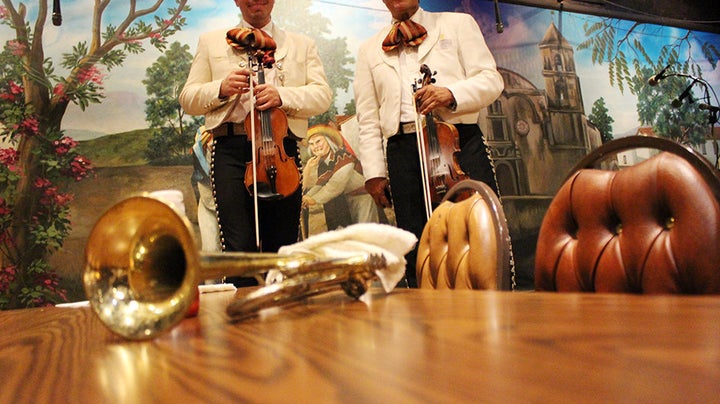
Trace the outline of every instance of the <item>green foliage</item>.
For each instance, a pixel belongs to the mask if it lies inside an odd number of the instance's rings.
[[[637,108],[639,118],[642,124],[652,126],[654,133],[660,136],[667,137],[682,143],[697,144],[704,143],[706,134],[708,130],[707,115],[693,104],[685,101],[677,108],[672,106],[674,100],[690,83],[685,78],[671,77],[661,81],[655,86],[648,86],[644,77],[649,77],[661,67],[657,66],[650,68],[637,65],[636,78],[631,82],[638,99]]]
[[[650,57],[643,43],[643,38],[654,37],[652,25],[635,23],[628,27],[624,27],[622,21],[610,18],[603,18],[593,23],[588,22],[583,26],[587,39],[577,46],[577,50],[591,50],[591,58],[593,63],[598,64],[608,63],[609,81],[612,86],[617,86],[622,93],[627,88],[632,94],[636,94],[636,87],[633,82],[636,77],[630,69],[631,65],[642,67],[653,67],[679,64],[682,71],[690,72],[701,77],[703,72],[699,62],[706,62],[715,68],[720,57],[720,52],[715,44],[705,41],[693,31],[681,31],[681,35],[677,39],[667,38],[671,40],[660,47],[660,52],[656,60]],[[700,61],[696,60],[693,53],[695,43],[699,43],[706,60]]]
[[[615,120],[608,115],[608,110],[605,104],[605,100],[602,96],[593,103],[591,114],[587,118],[597,127],[601,134],[602,143],[605,143],[613,139],[613,131],[612,124]]]
[[[201,123],[201,118],[186,115],[180,105],[178,98],[188,76],[193,56],[189,51],[189,46],[174,42],[167,51],[156,60],[146,71],[146,78],[142,81],[149,97],[146,101],[146,118],[151,128],[155,129],[144,154],[150,164],[164,165],[185,164],[190,163],[189,150],[193,143],[195,134]]]
[[[684,103],[678,108],[671,107],[672,99],[681,93],[688,84],[686,79],[679,77],[671,77],[664,80],[654,87],[647,84],[648,78],[666,66],[671,66],[670,72],[702,78],[701,62],[708,62],[714,70],[720,58],[720,53],[716,44],[704,41],[695,32],[679,30],[681,34],[675,39],[667,37],[669,41],[660,47],[656,58],[650,56],[642,41],[646,34],[650,37],[652,27],[646,24],[636,23],[626,28],[622,26],[623,22],[609,18],[604,18],[597,22],[585,24],[584,28],[587,39],[578,46],[578,50],[591,49],[593,63],[608,65],[610,86],[616,86],[622,94],[626,89],[638,97],[638,112],[641,123],[651,125],[657,135],[669,137],[681,142],[697,144],[703,142],[708,129],[706,115],[692,104]],[[696,60],[694,55],[695,43],[700,43],[702,52],[706,60]]]
[[[190,151],[199,124],[184,127],[184,131],[180,134],[176,133],[175,129],[167,127],[158,128],[153,136],[148,140],[148,144],[145,150],[145,155],[150,165],[186,165],[192,163]]]
[[[720,59],[720,51],[717,46],[713,43],[706,42],[701,45],[701,49],[705,57],[711,65],[713,70],[717,67],[718,60]]]
[[[344,109],[344,113],[347,115],[355,115],[356,113],[356,108],[355,101],[356,100],[352,99],[345,105]]]

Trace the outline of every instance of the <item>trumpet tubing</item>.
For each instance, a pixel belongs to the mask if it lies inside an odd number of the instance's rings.
[[[385,258],[381,255],[371,255],[369,256],[358,256],[314,262],[312,271],[296,272],[288,275],[287,279],[280,283],[272,284],[254,291],[243,297],[232,301],[227,308],[227,314],[235,320],[241,319],[265,308],[276,307],[295,302],[307,297],[336,290],[339,285],[346,294],[354,298],[358,298],[366,292],[369,284],[375,277],[375,270],[384,268],[386,264]]]
[[[368,281],[374,277],[374,270],[385,266],[383,257],[366,256],[338,259],[326,259],[310,254],[298,254],[283,256],[271,253],[200,253],[188,220],[166,204],[154,198],[139,196],[127,199],[110,208],[94,225],[86,244],[83,283],[90,305],[103,324],[113,332],[128,339],[149,339],[170,328],[182,319],[195,299],[199,282],[205,279],[216,279],[225,276],[255,276],[273,269],[278,269],[293,287],[292,297],[287,296],[288,289],[283,290],[285,282],[258,290],[262,295],[244,306],[227,312],[233,316],[246,315],[250,312],[302,298],[317,292],[313,284],[321,277],[325,282],[330,272],[335,285],[342,285],[349,295],[350,274],[363,273],[362,277],[354,276]],[[304,291],[297,288],[302,284],[306,285]]]

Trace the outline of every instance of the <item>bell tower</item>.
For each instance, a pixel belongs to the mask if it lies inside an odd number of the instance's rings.
[[[574,59],[574,52],[571,46],[560,33],[555,24],[551,23],[543,39],[539,45],[543,62],[543,69],[542,74],[544,78],[550,109],[560,109],[566,111],[584,112],[579,80],[576,73]]]
[[[575,66],[573,49],[552,22],[539,46],[543,63],[542,75],[545,83],[547,98],[547,110],[550,123],[548,134],[551,145],[556,146],[585,149],[589,146],[585,128],[584,107],[580,85]]]

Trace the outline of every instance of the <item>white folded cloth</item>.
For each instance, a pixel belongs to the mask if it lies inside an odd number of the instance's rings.
[[[376,270],[377,275],[381,282],[386,293],[391,292],[404,275],[406,262],[404,257],[415,245],[417,238],[411,233],[391,225],[375,223],[357,223],[341,229],[321,233],[310,237],[305,240],[279,249],[278,254],[283,255],[290,255],[294,253],[310,253],[322,258],[343,258],[361,255],[381,254],[385,258],[387,265],[384,269]],[[266,281],[269,285],[276,280],[278,275],[277,271],[269,271]]]
[[[224,283],[218,284],[207,284],[199,285],[199,293],[210,293],[228,291],[235,291],[236,287],[232,284]]]

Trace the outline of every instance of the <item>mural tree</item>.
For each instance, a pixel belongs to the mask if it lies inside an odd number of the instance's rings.
[[[195,134],[202,121],[202,117],[195,117],[187,115],[181,107],[178,98],[188,76],[193,57],[189,50],[189,46],[174,42],[165,53],[146,69],[146,78],[142,81],[149,97],[146,101],[146,120],[154,131],[153,136],[149,140],[145,155],[150,164],[162,165],[187,164],[190,160],[188,151],[192,145]]]
[[[146,8],[138,8],[135,0],[118,0],[115,4],[126,7],[128,13],[118,21],[109,23],[108,8],[114,0],[96,0],[94,8],[87,11],[92,23],[89,41],[80,41],[63,55],[60,66],[68,72],[64,75],[56,72],[54,62],[45,56],[43,37],[49,11],[47,0],[38,0],[34,8],[9,0],[2,0],[0,8],[0,23],[9,27],[16,37],[6,42],[0,55],[0,141],[11,146],[0,150],[0,309],[43,305],[65,300],[64,291],[59,288],[57,277],[46,261],[50,253],[61,247],[70,230],[69,205],[72,195],[63,192],[63,186],[70,180],[80,181],[92,172],[89,161],[75,151],[76,142],[62,133],[61,123],[70,101],[84,109],[92,103],[100,103],[103,97],[103,77],[100,67],[110,70],[123,64],[127,55],[144,52],[143,40],[163,51],[169,38],[186,24],[182,13],[189,11],[185,0],[156,0]],[[158,12],[165,2],[175,4],[166,8],[168,17],[163,19]]]
[[[602,96],[593,103],[591,114],[587,118],[600,130],[602,143],[605,143],[613,139],[613,129],[612,124],[615,120],[608,115],[608,110],[606,106],[604,98]]]
[[[328,82],[333,92],[333,99],[337,99],[338,89],[348,90],[353,78],[353,72],[348,66],[355,61],[350,55],[345,38],[328,38],[330,22],[328,18],[319,13],[310,13],[311,0],[294,0],[290,2],[276,2],[273,11],[273,21],[286,30],[301,33],[315,39],[320,57],[323,63]],[[312,118],[309,123],[313,125],[317,123],[325,123],[335,119],[338,112],[337,107],[333,104],[326,113]],[[354,113],[354,103],[351,111],[345,110],[344,113],[349,114]]]
[[[670,107],[674,97],[680,94],[689,83],[676,77],[662,81],[656,86],[650,86],[647,81],[654,73],[668,66],[668,72],[679,73],[686,76],[701,78],[704,64],[715,69],[720,58],[720,50],[716,43],[704,40],[702,33],[686,30],[677,30],[681,34],[660,47],[657,56],[652,56],[648,50],[649,42],[644,42],[642,38],[655,38],[653,31],[659,28],[651,24],[636,23],[609,18],[604,18],[594,23],[586,23],[584,28],[587,39],[578,46],[578,50],[591,49],[593,63],[607,63],[609,70],[609,82],[623,93],[626,89],[638,97],[638,110],[642,124],[652,125],[654,132],[660,135],[684,142],[697,144],[704,141],[708,129],[706,113],[685,104]]]
[[[679,102],[677,98],[689,84],[684,81],[678,80],[662,80],[655,86],[647,85],[644,80],[637,79],[633,87],[638,99],[637,106],[640,123],[651,125],[655,133],[685,144],[699,144],[704,143],[708,129],[708,123],[707,114],[689,102]],[[649,77],[655,72],[652,68],[639,68],[639,77]]]

